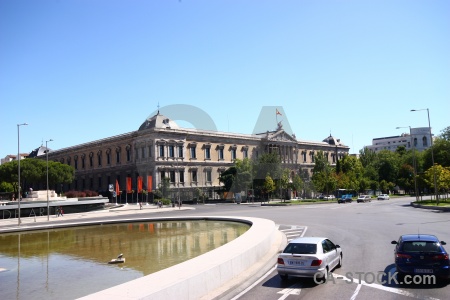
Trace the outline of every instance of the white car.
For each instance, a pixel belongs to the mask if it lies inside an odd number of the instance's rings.
[[[287,280],[288,276],[308,278],[313,278],[316,280],[326,281],[328,277],[328,273],[334,269],[342,266],[343,255],[340,246],[335,244],[325,237],[300,237],[289,242],[283,252],[279,254],[277,262],[277,271],[282,280]]]
[[[371,196],[369,195],[360,195],[357,199],[357,203],[364,202],[371,202]]]
[[[380,200],[389,200],[389,198],[390,200],[389,195],[385,194],[381,194],[379,195],[378,195],[377,199]]]

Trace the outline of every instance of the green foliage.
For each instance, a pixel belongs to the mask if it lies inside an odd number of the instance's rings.
[[[264,189],[265,193],[270,194],[276,189],[275,184],[271,176],[267,175],[264,182]]]
[[[20,166],[21,174],[21,186],[25,182],[30,185],[39,185],[37,184],[45,185],[47,181],[47,161],[39,159],[28,158],[21,160]],[[61,162],[48,161],[48,171],[49,185],[68,183],[73,182],[75,174],[74,168],[68,165],[60,163]],[[13,186],[15,194],[17,193],[18,171],[18,161],[13,161],[0,165],[0,181],[6,182]],[[23,190],[23,185],[21,189]]]

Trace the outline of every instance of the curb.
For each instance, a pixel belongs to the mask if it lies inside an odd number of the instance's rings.
[[[443,212],[450,212],[450,207],[441,207],[435,206],[423,205],[412,202],[411,201],[410,205],[415,208],[428,209],[435,210],[439,210]]]

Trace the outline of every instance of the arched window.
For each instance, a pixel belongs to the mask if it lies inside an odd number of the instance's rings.
[[[428,147],[427,138],[425,135],[422,139],[423,145],[423,147]]]

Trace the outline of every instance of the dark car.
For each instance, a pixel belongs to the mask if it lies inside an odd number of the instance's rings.
[[[395,263],[398,275],[400,278],[406,275],[434,275],[438,278],[443,279],[448,279],[450,274],[449,255],[444,248],[443,245],[447,245],[444,241],[440,241],[436,236],[427,234],[409,234],[400,236],[399,241],[392,241],[391,244],[395,244]]]
[[[350,203],[354,200],[352,200],[352,195],[350,194],[344,194],[344,196],[343,194],[339,200],[338,198],[338,202],[339,204],[342,203]]]

